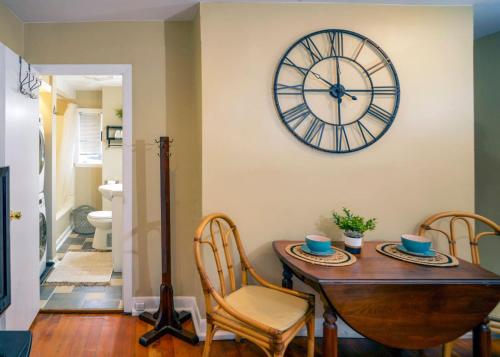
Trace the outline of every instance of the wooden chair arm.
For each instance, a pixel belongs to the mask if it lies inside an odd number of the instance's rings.
[[[253,268],[249,267],[248,270],[253,278],[260,284],[265,287],[285,293],[294,296],[308,301],[311,306],[314,306],[315,299],[314,295],[306,293],[285,288],[276,285],[269,282],[256,273]]]

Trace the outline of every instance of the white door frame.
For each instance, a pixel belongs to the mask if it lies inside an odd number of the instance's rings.
[[[60,64],[38,65],[34,65],[41,75],[121,75],[123,80],[122,86],[123,90],[123,168],[123,267],[122,271],[123,283],[123,304],[125,312],[131,312],[132,308],[133,256],[132,232],[133,228],[133,194],[132,190],[133,184],[132,129],[133,131],[132,102],[132,65],[128,64]]]

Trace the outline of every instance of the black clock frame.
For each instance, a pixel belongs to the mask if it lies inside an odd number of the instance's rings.
[[[314,32],[308,34],[299,39],[290,46],[280,60],[276,69],[273,84],[273,96],[277,111],[281,120],[287,129],[297,138],[303,143],[317,150],[329,153],[336,153],[340,154],[356,152],[365,148],[377,142],[389,129],[394,121],[398,111],[400,102],[400,82],[396,70],[389,57],[382,48],[369,38],[353,31],[341,29],[325,29]],[[296,133],[286,122],[278,98],[279,93],[278,82],[278,78],[281,68],[286,64],[285,62],[290,52],[307,39],[317,35],[330,33],[340,33],[350,35],[358,38],[362,41],[367,42],[381,54],[387,66],[389,66],[395,83],[395,101],[393,111],[388,122],[385,127],[377,136],[374,140],[352,149],[344,150],[339,151],[322,148],[312,144]],[[365,67],[355,60],[349,57],[335,54],[335,56],[326,56],[320,61],[330,58],[344,58],[353,62],[363,70],[370,82],[371,88],[371,93],[370,103],[362,115],[352,122],[355,122],[366,116],[373,102],[375,92],[372,79]],[[310,113],[316,118],[324,122],[321,118],[317,117],[307,103],[305,96],[304,90],[302,90],[302,98]],[[315,64],[313,64],[304,74],[304,79],[302,83],[302,89],[304,89],[305,82],[308,75]],[[331,124],[336,127],[345,125]]]

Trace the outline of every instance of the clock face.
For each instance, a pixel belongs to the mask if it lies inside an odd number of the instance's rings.
[[[392,62],[382,49],[369,39],[359,34],[345,30],[330,29],[312,33],[299,40],[289,48],[282,58],[276,72],[274,82],[274,98],[279,115],[286,126],[293,134],[307,145],[323,151],[335,153],[345,153],[360,150],[374,143],[389,129],[395,118],[398,109],[400,96],[399,81]]]

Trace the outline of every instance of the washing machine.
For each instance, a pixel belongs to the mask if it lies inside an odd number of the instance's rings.
[[[44,194],[42,191],[39,195],[39,228],[40,232],[39,241],[39,250],[40,272],[40,277],[46,269],[47,259],[47,224],[46,207]]]
[[[39,118],[39,187],[38,192],[41,192],[40,193],[44,191],[44,186],[45,166],[45,139],[44,134],[43,123],[42,118]]]

